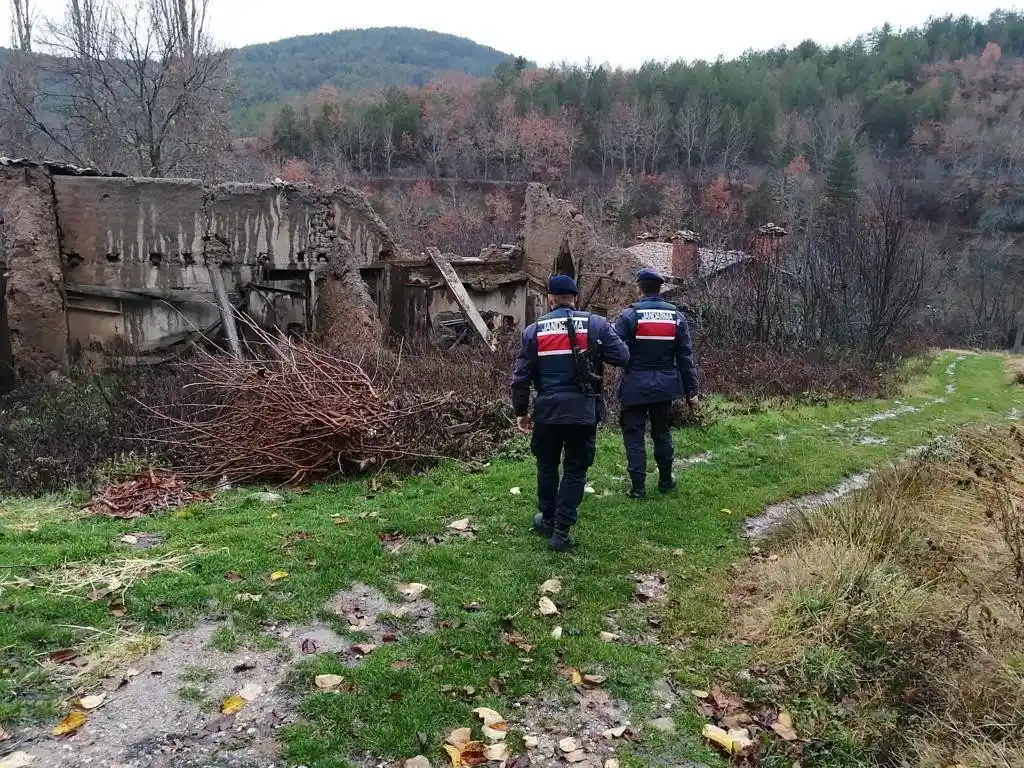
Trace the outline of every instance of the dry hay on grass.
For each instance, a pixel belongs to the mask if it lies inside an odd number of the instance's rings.
[[[180,573],[190,562],[190,556],[168,554],[151,558],[142,557],[96,562],[67,563],[56,569],[34,574],[24,580],[25,584],[40,588],[51,594],[59,596],[74,595],[84,596],[93,601],[115,594],[122,595],[136,583],[158,573]]]
[[[837,508],[809,513],[776,540],[775,554],[756,563],[739,592],[746,595],[736,620],[735,632],[756,645],[756,657],[793,693],[814,694],[853,710],[852,728],[874,760],[907,765],[1024,765],[1024,741],[1017,726],[1024,713],[1024,565],[1024,433],[1018,427],[967,431],[946,447],[945,455],[933,455],[894,469]],[[884,710],[899,717],[879,717]]]

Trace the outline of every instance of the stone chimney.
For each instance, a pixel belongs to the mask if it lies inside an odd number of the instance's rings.
[[[679,230],[671,237],[672,247],[671,265],[672,275],[677,281],[683,282],[695,279],[699,272],[699,249],[700,237],[693,232],[688,230]]]
[[[776,265],[781,262],[783,251],[783,242],[788,233],[784,228],[770,222],[759,228],[754,235],[752,251],[755,258],[762,262]]]

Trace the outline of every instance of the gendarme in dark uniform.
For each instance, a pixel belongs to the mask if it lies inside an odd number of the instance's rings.
[[[674,450],[670,428],[672,402],[685,397],[692,408],[697,406],[698,383],[691,337],[685,317],[674,304],[664,301],[659,294],[665,279],[654,269],[643,269],[636,276],[641,299],[623,311],[615,323],[615,330],[630,348],[630,360],[620,384],[621,423],[631,484],[630,496],[639,499],[646,497],[647,462],[645,444],[646,422],[650,421],[655,458],[659,472],[659,491],[668,492],[676,486],[672,475]]]
[[[534,530],[551,538],[551,547],[564,552],[574,545],[569,531],[577,521],[577,511],[585,493],[586,475],[595,458],[597,424],[606,416],[603,398],[594,381],[581,381],[579,360],[574,357],[568,323],[572,317],[576,346],[591,362],[593,372],[599,377],[603,363],[623,367],[629,360],[629,351],[607,320],[600,316],[574,309],[578,291],[575,281],[565,274],[551,277],[548,286],[549,312],[524,330],[512,378],[512,398],[519,428],[526,433],[532,430],[531,448],[537,460],[538,480],[538,512],[534,518]],[[531,387],[537,391],[532,419],[529,414]],[[559,478],[560,464],[564,471]]]

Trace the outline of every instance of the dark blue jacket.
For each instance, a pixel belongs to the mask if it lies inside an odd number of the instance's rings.
[[[656,296],[647,296],[622,312],[615,324],[615,330],[630,348],[630,362],[621,380],[619,393],[620,401],[625,406],[641,405],[694,397],[698,391],[697,373],[694,362],[692,340],[685,317],[674,304],[669,303]]]
[[[605,417],[603,397],[587,396],[582,393],[571,351],[566,320],[572,311],[578,346],[597,363],[623,366],[629,361],[629,351],[607,320],[600,316],[559,306],[524,330],[512,378],[512,393],[513,405],[517,416],[526,415],[529,409],[531,385],[537,392],[534,407],[534,421],[539,424],[597,424]]]

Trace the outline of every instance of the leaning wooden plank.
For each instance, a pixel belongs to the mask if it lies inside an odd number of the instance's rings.
[[[495,347],[490,338],[490,331],[486,323],[478,311],[451,263],[437,248],[431,247],[426,250],[434,264],[440,272],[449,290],[466,317],[470,325],[482,341],[494,352]]]
[[[207,291],[174,289],[131,289],[106,286],[69,283],[65,285],[65,292],[72,294],[139,301],[157,300],[178,303],[211,304],[216,302],[215,294]],[[237,300],[238,296],[228,296],[233,300]]]
[[[218,265],[207,263],[207,267],[220,311],[222,323],[224,328],[231,354],[238,360],[242,360],[242,351],[235,319],[235,309],[230,302],[222,272]]]

